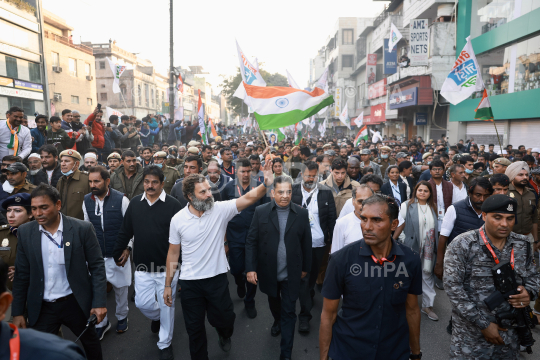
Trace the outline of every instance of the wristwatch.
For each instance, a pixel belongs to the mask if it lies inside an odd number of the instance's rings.
[[[421,359],[422,357],[422,353],[421,350],[419,354],[412,354],[411,352],[410,357],[409,359]]]
[[[228,246],[228,241],[225,241],[224,244],[224,246]]]
[[[127,249],[130,253],[132,251],[132,247],[128,246]]]

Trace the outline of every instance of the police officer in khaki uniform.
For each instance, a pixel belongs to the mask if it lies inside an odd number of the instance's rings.
[[[31,206],[31,195],[28,193],[20,193],[11,196],[4,200],[1,206],[3,211],[4,211],[8,214],[6,215],[9,225],[4,225],[0,227],[0,256],[2,259],[9,267],[7,287],[11,291],[12,289],[15,266],[16,253],[18,240],[17,236],[17,229],[19,226],[32,220]],[[6,315],[6,319],[10,322],[11,314],[11,305]]]
[[[529,177],[529,167],[525,161],[519,161],[510,164],[506,169],[505,173],[509,178],[510,182],[508,195],[517,201],[517,212],[516,217],[517,221],[513,229],[515,233],[527,236],[531,243],[538,240],[538,211],[535,193],[528,187]]]
[[[26,179],[28,170],[24,164],[20,162],[16,162],[1,170],[1,172],[7,179],[4,184],[0,188],[0,201],[4,200],[10,196],[19,193],[31,193],[36,186],[29,182],[27,178]]]
[[[386,146],[382,146],[380,149],[380,154],[376,161],[380,168],[382,176],[383,177],[385,176],[388,166],[392,165],[396,165],[396,160],[392,158],[390,158],[390,154],[392,150],[390,147]]]
[[[503,157],[501,157],[496,159],[491,162],[492,166],[493,173],[491,174],[486,175],[486,177],[490,178],[493,174],[505,174],[505,172],[508,166],[512,164],[511,161]]]
[[[193,146],[189,147],[184,158],[183,158],[179,164],[176,168],[179,174],[180,178],[184,178],[184,163],[186,158],[190,156],[199,156],[199,150],[197,147]],[[203,172],[206,170],[207,166],[205,167],[203,163]]]
[[[167,157],[167,153],[163,151],[159,151],[154,154],[154,164],[161,168],[164,174],[164,190],[166,194],[170,194],[172,188],[176,182],[180,177],[178,170],[174,168],[167,166],[166,161]]]
[[[84,214],[82,208],[85,195],[91,192],[89,184],[89,177],[88,172],[79,170],[81,155],[75,150],[68,149],[60,152],[61,171],[63,175],[59,180],[56,187],[60,193],[61,203],[61,210],[62,214],[82,220],[84,220]]]

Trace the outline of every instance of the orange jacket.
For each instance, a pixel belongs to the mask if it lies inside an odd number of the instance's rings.
[[[105,145],[104,132],[104,128],[102,123],[100,122],[94,121],[95,117],[95,113],[91,113],[88,117],[84,122],[84,124],[88,126],[90,121],[92,121],[92,133],[94,137],[94,139],[92,142],[92,146],[97,149],[103,149],[104,145]]]

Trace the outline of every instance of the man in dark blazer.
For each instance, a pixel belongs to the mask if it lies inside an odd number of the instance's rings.
[[[18,227],[18,241],[13,292],[14,301],[12,307],[13,323],[20,328],[26,328],[24,312],[26,307],[28,312],[28,325],[36,330],[57,334],[61,325],[65,325],[76,335],[81,334],[85,328],[90,315],[95,314],[99,324],[106,314],[106,273],[103,257],[92,224],[60,214],[61,204],[59,191],[47,184],[41,184],[32,193],[32,213],[36,220]],[[95,326],[91,325],[81,338],[82,343],[88,359],[102,359],[102,353]]]
[[[308,276],[302,279],[301,291],[299,297],[301,308],[299,316],[299,324],[298,331],[302,333],[309,333],[310,329],[309,321],[312,319],[311,311],[313,304],[313,298],[315,294],[314,288],[325,253],[326,246],[331,246],[332,238],[337,217],[337,213],[332,190],[326,186],[318,183],[318,163],[311,161],[307,161],[301,174],[302,178],[301,183],[295,183],[292,187],[292,202],[308,210],[310,217],[310,225],[312,237],[312,264]]]
[[[275,177],[272,193],[273,201],[256,208],[246,242],[246,266],[247,280],[253,284],[259,283],[260,290],[268,296],[270,309],[275,320],[270,333],[275,337],[282,333],[280,360],[291,359],[296,318],[295,309],[300,290],[301,281],[311,270],[312,250],[312,239],[308,211],[291,202],[292,186],[292,178],[284,176]]]

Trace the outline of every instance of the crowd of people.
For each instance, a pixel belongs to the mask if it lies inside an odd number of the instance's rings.
[[[447,330],[452,336],[449,354],[452,359],[513,359],[531,346],[509,317],[500,322],[499,314],[523,308],[531,327],[540,317],[538,260],[540,171],[539,148],[479,146],[471,139],[450,146],[446,138],[425,141],[421,138],[400,141],[392,137],[354,143],[352,138],[307,136],[296,144],[290,138],[280,141],[219,126],[219,135],[202,144],[196,125],[151,114],[141,120],[128,116],[110,116],[106,124],[99,107],[82,123],[78,111],[62,110],[62,117],[37,115],[35,128],[28,129],[23,109],[12,107],[0,125],[0,153],[1,159],[0,230],[5,236],[0,248],[0,312],[11,325],[1,326],[15,338],[20,333],[22,359],[31,359],[39,343],[50,341],[42,351],[63,351],[50,358],[103,359],[100,342],[113,325],[113,316],[107,313],[107,292],[115,291],[117,334],[129,332],[129,300],[150,322],[150,331],[158,336],[156,359],[170,360],[181,351],[173,351],[176,299],[179,295],[191,359],[209,359],[205,319],[217,330],[221,351],[230,352],[236,319],[227,274],[231,274],[248,318],[255,319],[260,308],[267,305],[274,319],[269,335],[281,338],[279,359],[291,359],[295,332],[305,334],[318,330],[320,359],[420,359],[420,323],[423,316],[432,322],[440,319],[434,309],[436,287],[445,291],[453,307]],[[492,308],[483,301],[497,290],[491,268],[509,262],[515,279],[511,292]],[[84,351],[59,339],[62,324],[80,337]],[[314,300],[322,297],[323,304],[320,324],[312,324]],[[268,305],[254,303],[257,288],[268,297]],[[3,331],[0,352],[6,352]]]

